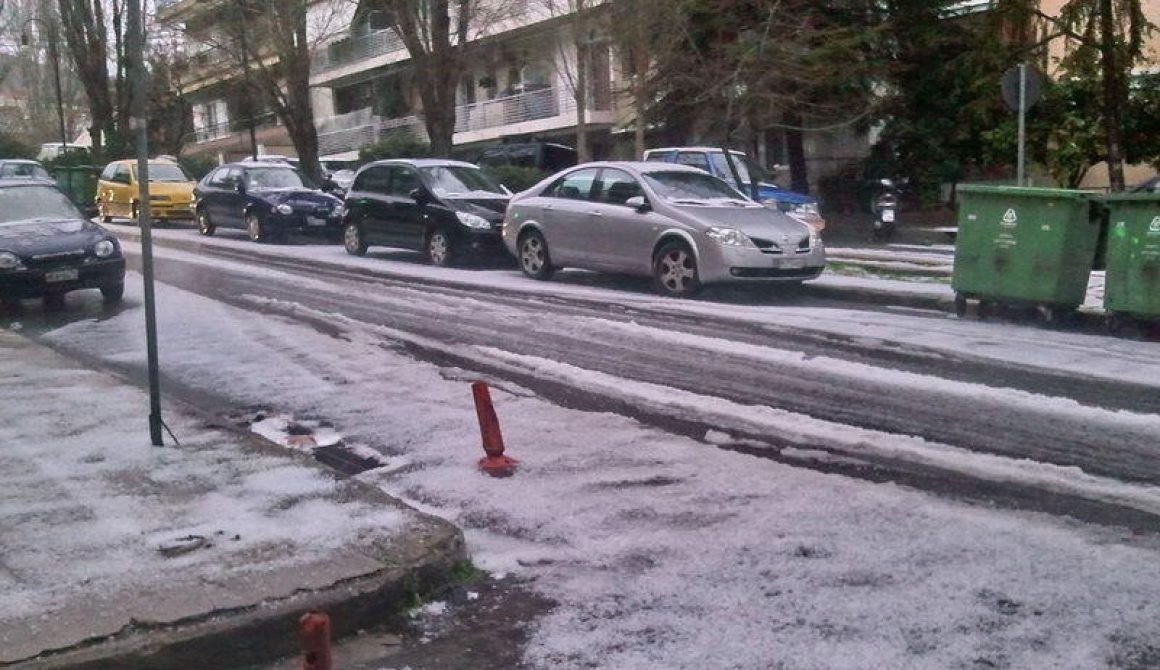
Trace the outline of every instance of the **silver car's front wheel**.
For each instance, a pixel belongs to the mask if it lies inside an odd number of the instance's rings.
[[[518,245],[518,256],[521,269],[526,275],[534,279],[543,280],[549,279],[554,272],[546,242],[544,238],[540,232],[533,230],[524,234],[520,239]]]
[[[686,243],[678,241],[671,241],[662,246],[654,258],[654,281],[659,291],[664,295],[679,297],[695,295],[701,288],[695,258],[692,251]]]

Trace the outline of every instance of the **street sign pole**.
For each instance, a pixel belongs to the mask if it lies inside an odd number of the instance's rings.
[[[1018,121],[1016,186],[1023,186],[1027,183],[1026,170],[1026,144],[1027,140],[1026,123],[1027,111],[1039,101],[1043,87],[1043,76],[1035,67],[1024,62],[1009,68],[1001,77],[1001,87],[1002,99],[1009,109],[1016,112]]]
[[[129,59],[131,79],[131,125],[135,132],[137,160],[137,180],[139,187],[137,210],[138,223],[141,233],[147,351],[148,376],[150,395],[149,426],[151,441],[154,446],[163,446],[158,353],[153,267],[151,217],[148,171],[148,146],[146,116],[146,95],[144,59],[144,29],[142,19],[141,0],[129,0],[127,7],[127,28],[129,35]]]
[[[1025,186],[1025,156],[1026,126],[1025,122],[1027,105],[1027,67],[1025,62],[1018,65],[1019,74],[1018,117],[1018,140],[1017,173],[1016,186]]]

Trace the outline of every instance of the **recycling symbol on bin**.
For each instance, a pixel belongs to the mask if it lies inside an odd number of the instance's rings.
[[[1009,227],[1013,227],[1017,225],[1018,219],[1016,211],[1012,208],[1006,209],[1006,211],[1001,220],[1002,225]]]
[[[1151,222],[1149,226],[1149,232],[1160,233],[1160,216],[1156,216]]]

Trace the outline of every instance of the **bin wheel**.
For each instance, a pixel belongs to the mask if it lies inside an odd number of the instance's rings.
[[[979,320],[986,320],[989,318],[994,316],[996,312],[994,304],[986,300],[979,300],[977,307],[977,315]]]
[[[1057,327],[1065,324],[1069,321],[1074,310],[1048,305],[1039,305],[1036,309],[1040,321],[1044,326]]]
[[[968,304],[966,296],[959,293],[956,293],[954,301],[955,313],[959,319],[966,316]]]
[[[1125,324],[1125,320],[1120,314],[1109,312],[1106,317],[1105,322],[1105,327],[1107,332],[1112,335],[1120,335],[1124,330]]]

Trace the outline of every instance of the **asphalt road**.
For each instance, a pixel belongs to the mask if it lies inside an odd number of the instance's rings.
[[[667,409],[617,393],[600,394],[552,374],[511,366],[479,352],[493,350],[545,359],[613,377],[725,400],[743,406],[777,408],[833,423],[923,439],[972,451],[1082,468],[1085,472],[1126,481],[1160,485],[1160,461],[1154,458],[1159,436],[1128,423],[1093,426],[1083,417],[1009,403],[989,392],[967,397],[934,388],[907,389],[873,374],[851,375],[822,366],[804,371],[798,361],[817,357],[1066,399],[1088,406],[1160,414],[1160,395],[1155,390],[1047,370],[956,356],[897,343],[887,345],[815,331],[728,320],[709,320],[663,309],[633,308],[591,297],[576,300],[415,279],[385,277],[282,256],[262,256],[260,246],[249,249],[198,247],[200,257],[232,261],[215,267],[170,256],[156,266],[158,280],[243,309],[273,312],[323,330],[348,327],[351,322],[382,330],[382,337],[398,340],[414,356],[511,380],[561,404],[628,415],[671,431],[702,437],[710,430],[725,432],[737,440],[720,446],[813,468],[879,480],[892,480],[952,495],[1148,528],[1160,527],[1146,514],[1014,484],[1001,485],[899,459],[869,456],[823,439],[804,445],[739,418],[736,425],[722,424],[723,418]],[[190,380],[167,380],[167,389],[204,405],[212,393]],[[78,298],[75,314],[92,315],[100,296]],[[785,360],[758,354],[749,345],[787,351]],[[308,311],[345,316],[348,325],[332,324]],[[711,348],[682,340],[685,334],[713,339]],[[305,279],[324,281],[327,290],[302,290]],[[615,279],[627,290],[647,290],[644,283]],[[804,307],[816,302],[807,289],[794,303]],[[49,314],[42,329],[70,316]],[[39,326],[29,322],[28,331],[35,336]],[[139,259],[130,255],[130,267],[139,266]],[[287,309],[292,303],[308,310]]]

